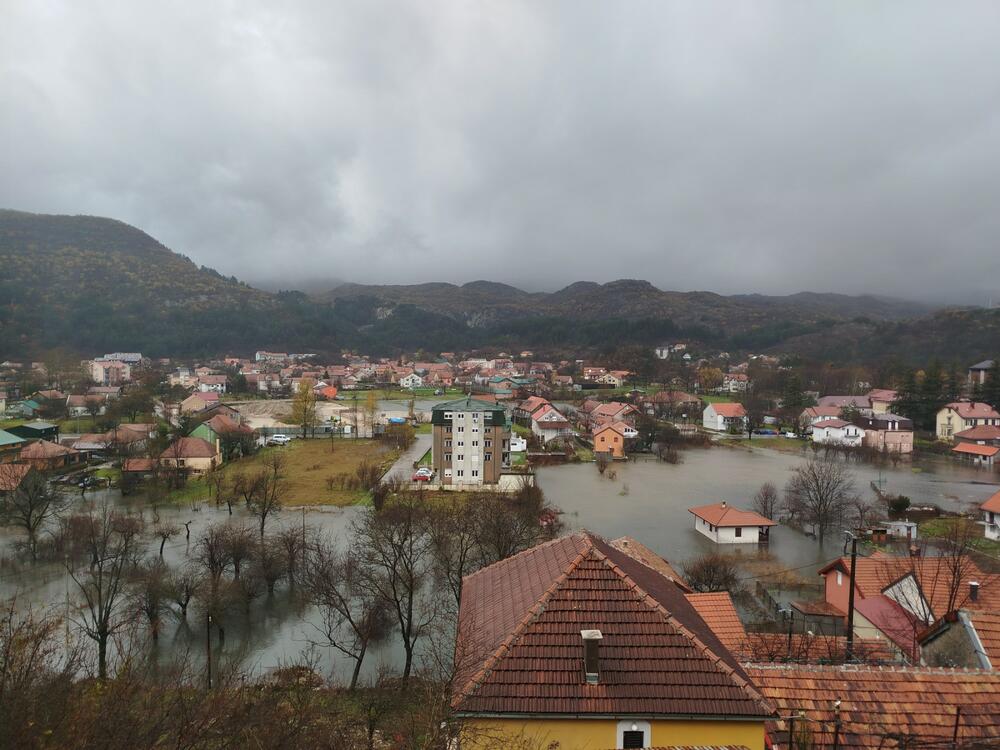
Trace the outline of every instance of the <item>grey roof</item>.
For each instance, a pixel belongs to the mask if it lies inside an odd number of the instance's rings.
[[[970,370],[986,370],[991,369],[994,365],[994,360],[984,360],[980,362],[969,367]]]
[[[35,421],[29,422],[20,426],[30,428],[36,430],[45,430],[52,429],[57,427],[57,425],[52,423],[41,421]]]
[[[23,438],[1,429],[0,430],[0,446],[5,445],[12,445],[25,442]]]
[[[459,411],[502,411],[504,408],[496,403],[477,399],[468,396],[468,397],[438,404],[433,407],[434,411],[440,410]]]

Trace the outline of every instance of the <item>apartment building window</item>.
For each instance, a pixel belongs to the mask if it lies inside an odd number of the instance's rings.
[[[450,425],[446,427],[446,434],[452,434],[453,429]]]
[[[460,432],[464,432],[464,425],[460,425],[457,427],[457,431]]]
[[[458,440],[457,443],[457,447],[464,447],[464,441],[462,440]]]
[[[472,447],[478,447],[479,445],[479,441],[477,440],[473,440],[471,443]]]
[[[453,413],[451,412],[445,412],[443,417],[447,420],[449,420],[453,419]]]
[[[492,453],[488,452],[486,452],[484,456],[484,461],[488,462],[492,460]]]
[[[457,461],[463,461],[464,459],[464,454],[457,454]]]
[[[445,442],[445,447],[452,447],[452,440],[450,439],[446,439]]]
[[[452,454],[450,453],[445,453],[445,461],[447,462],[451,462],[452,458]]]
[[[478,412],[474,412],[473,414],[472,412],[472,417],[473,421],[478,421],[479,419],[479,414]]]
[[[457,477],[463,477],[464,475],[464,470],[460,469],[459,468],[456,472]]]
[[[492,440],[488,439],[487,438],[484,442],[484,447],[487,448],[491,448],[492,446]]]
[[[474,477],[478,477],[479,475],[479,471],[475,469],[471,470],[471,476]]]

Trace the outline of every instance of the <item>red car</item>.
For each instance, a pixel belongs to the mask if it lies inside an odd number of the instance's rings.
[[[430,481],[433,477],[433,470],[428,468],[420,468],[412,475],[412,481],[416,482],[425,481]]]

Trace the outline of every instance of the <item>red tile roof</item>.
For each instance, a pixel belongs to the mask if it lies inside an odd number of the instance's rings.
[[[204,439],[196,437],[184,437],[179,439],[170,445],[160,454],[160,458],[168,459],[183,458],[212,458],[217,455],[214,447]]]
[[[982,510],[1000,513],[1000,491],[998,491],[979,506]]]
[[[988,404],[980,402],[973,402],[963,401],[961,402],[954,402],[947,404],[945,408],[954,410],[961,418],[968,419],[1000,418],[1000,414]]]
[[[616,714],[656,716],[680,715],[765,717],[772,713],[739,666],[673,582],[592,534],[582,532],[537,546],[465,577],[455,656],[459,666],[453,705],[459,714]],[[580,632],[586,629],[601,629],[599,683],[587,685],[582,670],[583,643]]]
[[[1000,451],[1000,447],[974,444],[975,443],[959,443],[952,448],[952,452],[955,453],[987,457],[995,456]]]
[[[883,594],[876,596],[858,598],[855,603],[855,610],[873,625],[901,650],[908,660],[916,662],[919,653],[917,644],[918,636],[927,626],[892,599]]]
[[[959,439],[970,440],[1000,440],[1000,426],[990,425],[980,425],[955,433],[954,437]]]
[[[122,471],[127,472],[151,472],[155,467],[155,460],[151,458],[126,458],[123,462]]]
[[[957,746],[966,748],[973,740],[1000,739],[1000,673],[955,671],[923,668],[896,668],[853,666],[775,666],[753,665],[746,669],[766,696],[776,703],[781,717],[802,711],[806,720],[796,724],[796,736],[801,728],[810,735],[812,747],[832,748],[836,700],[840,700],[840,747],[865,749],[914,747],[934,743],[943,748],[949,748],[955,726],[956,710],[961,707]],[[788,728],[785,720],[768,721],[768,734],[781,750],[788,748]]]
[[[992,612],[976,611],[978,612],[969,612],[969,617],[983,647],[994,669],[1000,668],[1000,613]]]
[[[742,510],[729,505],[724,501],[719,503],[689,508],[689,512],[711,524],[718,527],[765,526],[777,526],[777,523],[754,512]]]
[[[841,428],[849,426],[851,423],[838,418],[833,418],[831,419],[826,419],[818,421],[812,425],[815,428]]]
[[[810,419],[824,417],[839,417],[842,411],[841,407],[835,406],[816,406],[812,407],[807,407],[803,412],[803,416]]]
[[[941,617],[951,610],[959,608],[990,611],[1000,610],[1000,579],[981,570],[968,555],[960,557],[931,556],[914,558],[908,557],[858,557],[855,578],[858,592],[864,597],[878,596],[889,586],[908,573],[913,573],[919,583],[923,595],[930,604],[934,617]],[[841,557],[819,570],[820,575],[839,569],[847,576],[850,571],[850,558]],[[969,581],[978,581],[980,585],[977,601],[973,603],[969,597]]]
[[[205,422],[205,425],[209,427],[212,431],[218,434],[239,433],[251,435],[255,432],[249,425],[242,424],[231,418],[223,414],[217,414]]]
[[[40,460],[63,457],[69,455],[74,455],[79,452],[71,448],[44,440],[38,440],[22,449],[20,456],[21,460]]]
[[[723,592],[691,593],[686,595],[688,600],[726,648],[735,654],[746,637],[746,632],[729,593]]]
[[[0,464],[0,491],[9,492],[15,490],[20,484],[27,474],[33,467],[29,464],[17,464],[8,463],[4,464]]]
[[[745,410],[742,404],[734,403],[719,402],[708,405],[713,409],[717,415],[730,418],[736,418],[746,416]]]
[[[634,433],[635,429],[626,423],[619,421],[609,421],[598,425],[592,429],[592,434],[596,436],[608,430],[615,431],[623,437],[627,437],[629,433]]]
[[[898,392],[890,389],[872,389],[867,395],[871,401],[877,401],[889,403],[892,403],[896,401],[898,397]]]

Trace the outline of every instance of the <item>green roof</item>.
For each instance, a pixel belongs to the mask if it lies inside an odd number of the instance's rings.
[[[25,442],[25,440],[18,436],[4,430],[0,430],[0,446],[17,444]]]
[[[455,411],[459,412],[472,411],[488,412],[493,414],[493,425],[502,426],[506,424],[506,413],[502,406],[496,403],[482,400],[468,396],[463,398],[438,404],[432,408],[432,424],[445,424],[444,413],[448,411]]]

